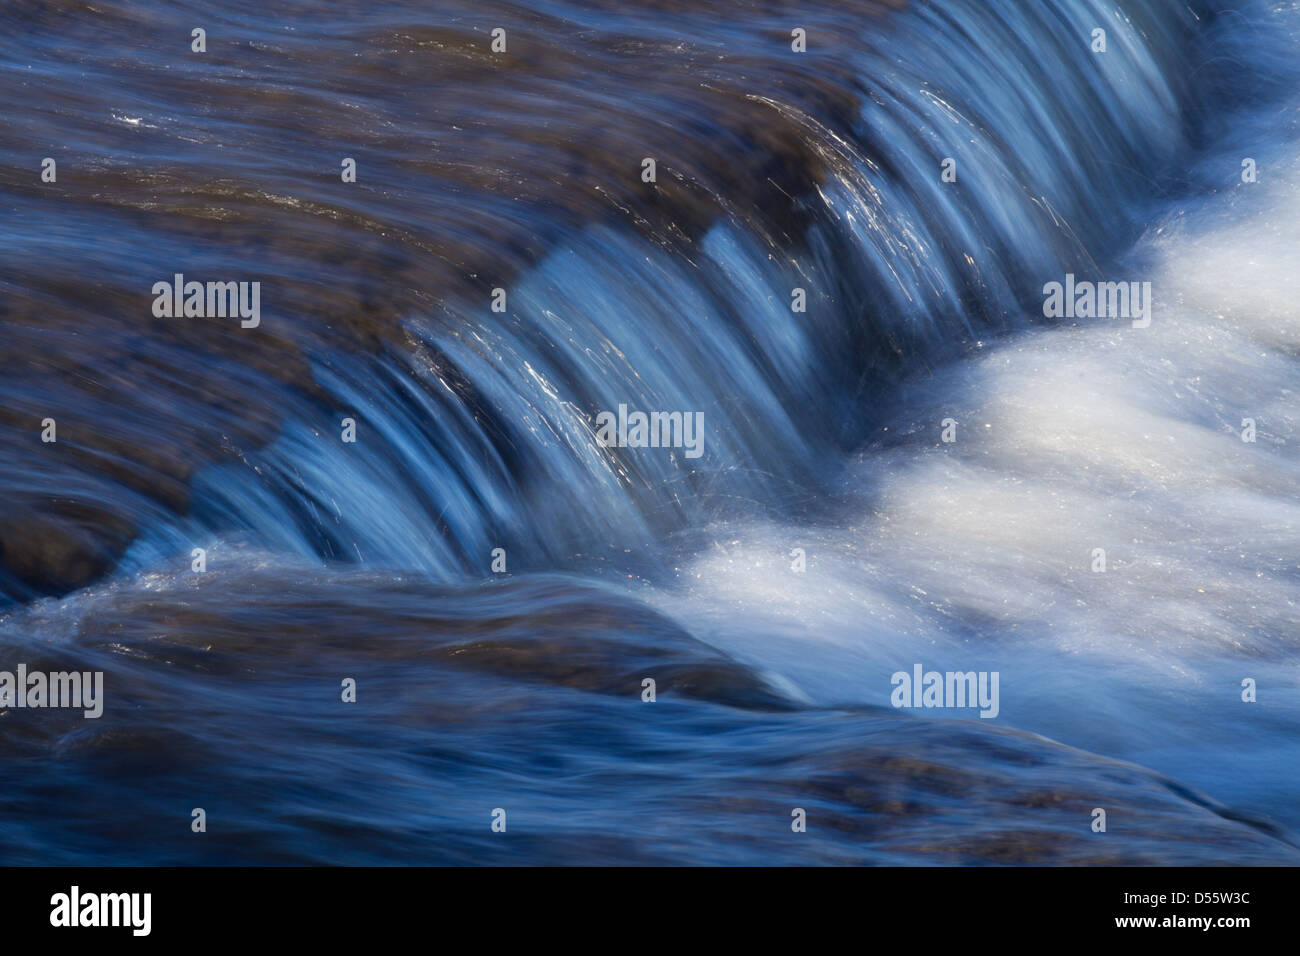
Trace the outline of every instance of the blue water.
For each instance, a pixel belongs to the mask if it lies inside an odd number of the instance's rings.
[[[1042,2],[827,3],[761,10],[732,4],[292,4],[64,3],[5,8],[0,131],[0,668],[104,670],[105,716],[11,708],[2,715],[1,856],[14,863],[1296,863],[1300,482],[1297,433],[1295,66],[1297,11],[1285,3]],[[1153,324],[1043,318],[1042,286],[1065,276],[1152,282]],[[999,716],[891,707],[891,674],[924,668],[1001,673]],[[150,287],[180,271],[188,278],[262,281],[262,322],[152,316]],[[705,452],[600,447],[594,416],[616,407],[703,412]],[[340,181],[340,158],[357,158],[358,182]],[[792,27],[808,29],[808,53],[790,51]],[[39,442],[44,418],[58,421],[58,443]],[[657,158],[658,182],[641,181],[643,157]],[[57,182],[39,180],[44,156],[58,161]],[[1258,162],[1259,182],[1242,182],[1242,157]],[[190,51],[192,27],[207,29],[207,51]],[[807,833],[790,831],[792,809],[807,810]]]

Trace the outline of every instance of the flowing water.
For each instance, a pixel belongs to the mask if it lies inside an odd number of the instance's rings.
[[[1300,606],[1300,319],[1292,308],[1300,259],[1299,11],[1291,3],[1068,0],[762,3],[220,3],[16,0],[0,17],[0,669],[104,671],[104,715],[10,707],[0,713],[0,857],[15,863],[1299,863]],[[891,707],[891,675],[914,668],[1000,673],[999,713]],[[1044,318],[1043,286],[1065,278],[1151,282],[1152,321]],[[703,412],[703,449],[602,447],[595,416],[618,408]],[[261,321],[154,315],[154,283],[259,280]],[[807,810],[807,833],[791,832],[792,808]]]

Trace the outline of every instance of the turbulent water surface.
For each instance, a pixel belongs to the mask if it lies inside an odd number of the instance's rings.
[[[103,671],[104,711],[0,709],[0,856],[13,863],[1299,863],[1300,419],[1298,9],[1247,0],[815,0],[811,3],[165,2],[13,2],[0,12],[0,669]],[[999,713],[893,708],[891,674],[925,669],[1000,673]],[[1151,282],[1152,321],[1044,318],[1043,286],[1065,278]],[[260,281],[261,321],[154,315],[152,286],[180,274],[197,281]],[[602,446],[595,416],[619,408],[703,412],[703,451]],[[791,832],[791,809],[807,811],[807,833]]]

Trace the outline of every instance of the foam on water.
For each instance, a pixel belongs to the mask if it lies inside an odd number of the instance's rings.
[[[719,526],[713,548],[688,565],[664,600],[693,631],[746,660],[783,673],[817,700],[889,704],[891,674],[919,662],[935,670],[1001,670],[1002,720],[1082,748],[1140,762],[1295,826],[1300,823],[1300,678],[1293,663],[1300,646],[1300,349],[1300,314],[1295,307],[1300,261],[1300,167],[1285,148],[1246,149],[1241,142],[1266,127],[1297,143],[1295,103],[1243,120],[1229,145],[1211,152],[1196,176],[1219,187],[1213,196],[1173,203],[1110,277],[1152,280],[1156,303],[1151,327],[1137,330],[1121,319],[1093,319],[985,345],[978,357],[909,379],[877,434],[844,475],[843,507],[828,525]],[[1241,158],[1259,152],[1260,182],[1240,183]],[[1242,679],[1258,681],[1259,703],[1240,701]],[[940,442],[940,421],[958,421],[957,442]],[[791,572],[793,548],[807,549],[807,573]],[[1092,549],[1105,548],[1107,571],[1092,572]],[[1256,420],[1256,443],[1240,439],[1245,417]]]

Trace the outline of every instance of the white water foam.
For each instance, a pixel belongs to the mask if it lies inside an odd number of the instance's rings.
[[[891,674],[919,663],[934,670],[1000,670],[1001,721],[1084,749],[1144,764],[1206,791],[1219,799],[1300,827],[1300,462],[1300,313],[1295,304],[1300,261],[1300,165],[1295,160],[1295,104],[1241,122],[1197,174],[1217,186],[1214,196],[1171,206],[1109,278],[1153,281],[1156,318],[1146,330],[1115,319],[1087,320],[986,345],[968,360],[909,380],[879,434],[846,472],[843,512],[830,526],[716,526],[713,546],[680,571],[680,585],[656,600],[696,635],[749,662],[776,672],[819,702],[890,705]],[[1259,183],[1241,183],[1241,158],[1259,163]],[[956,443],[939,441],[944,418],[959,422]],[[975,719],[974,710],[926,710],[916,714]],[[1258,702],[1242,702],[1245,678],[1257,681]],[[791,570],[795,548],[806,549],[807,572]],[[1094,548],[1106,549],[1107,571],[1092,571]],[[1256,442],[1241,440],[1243,418],[1256,422]]]

